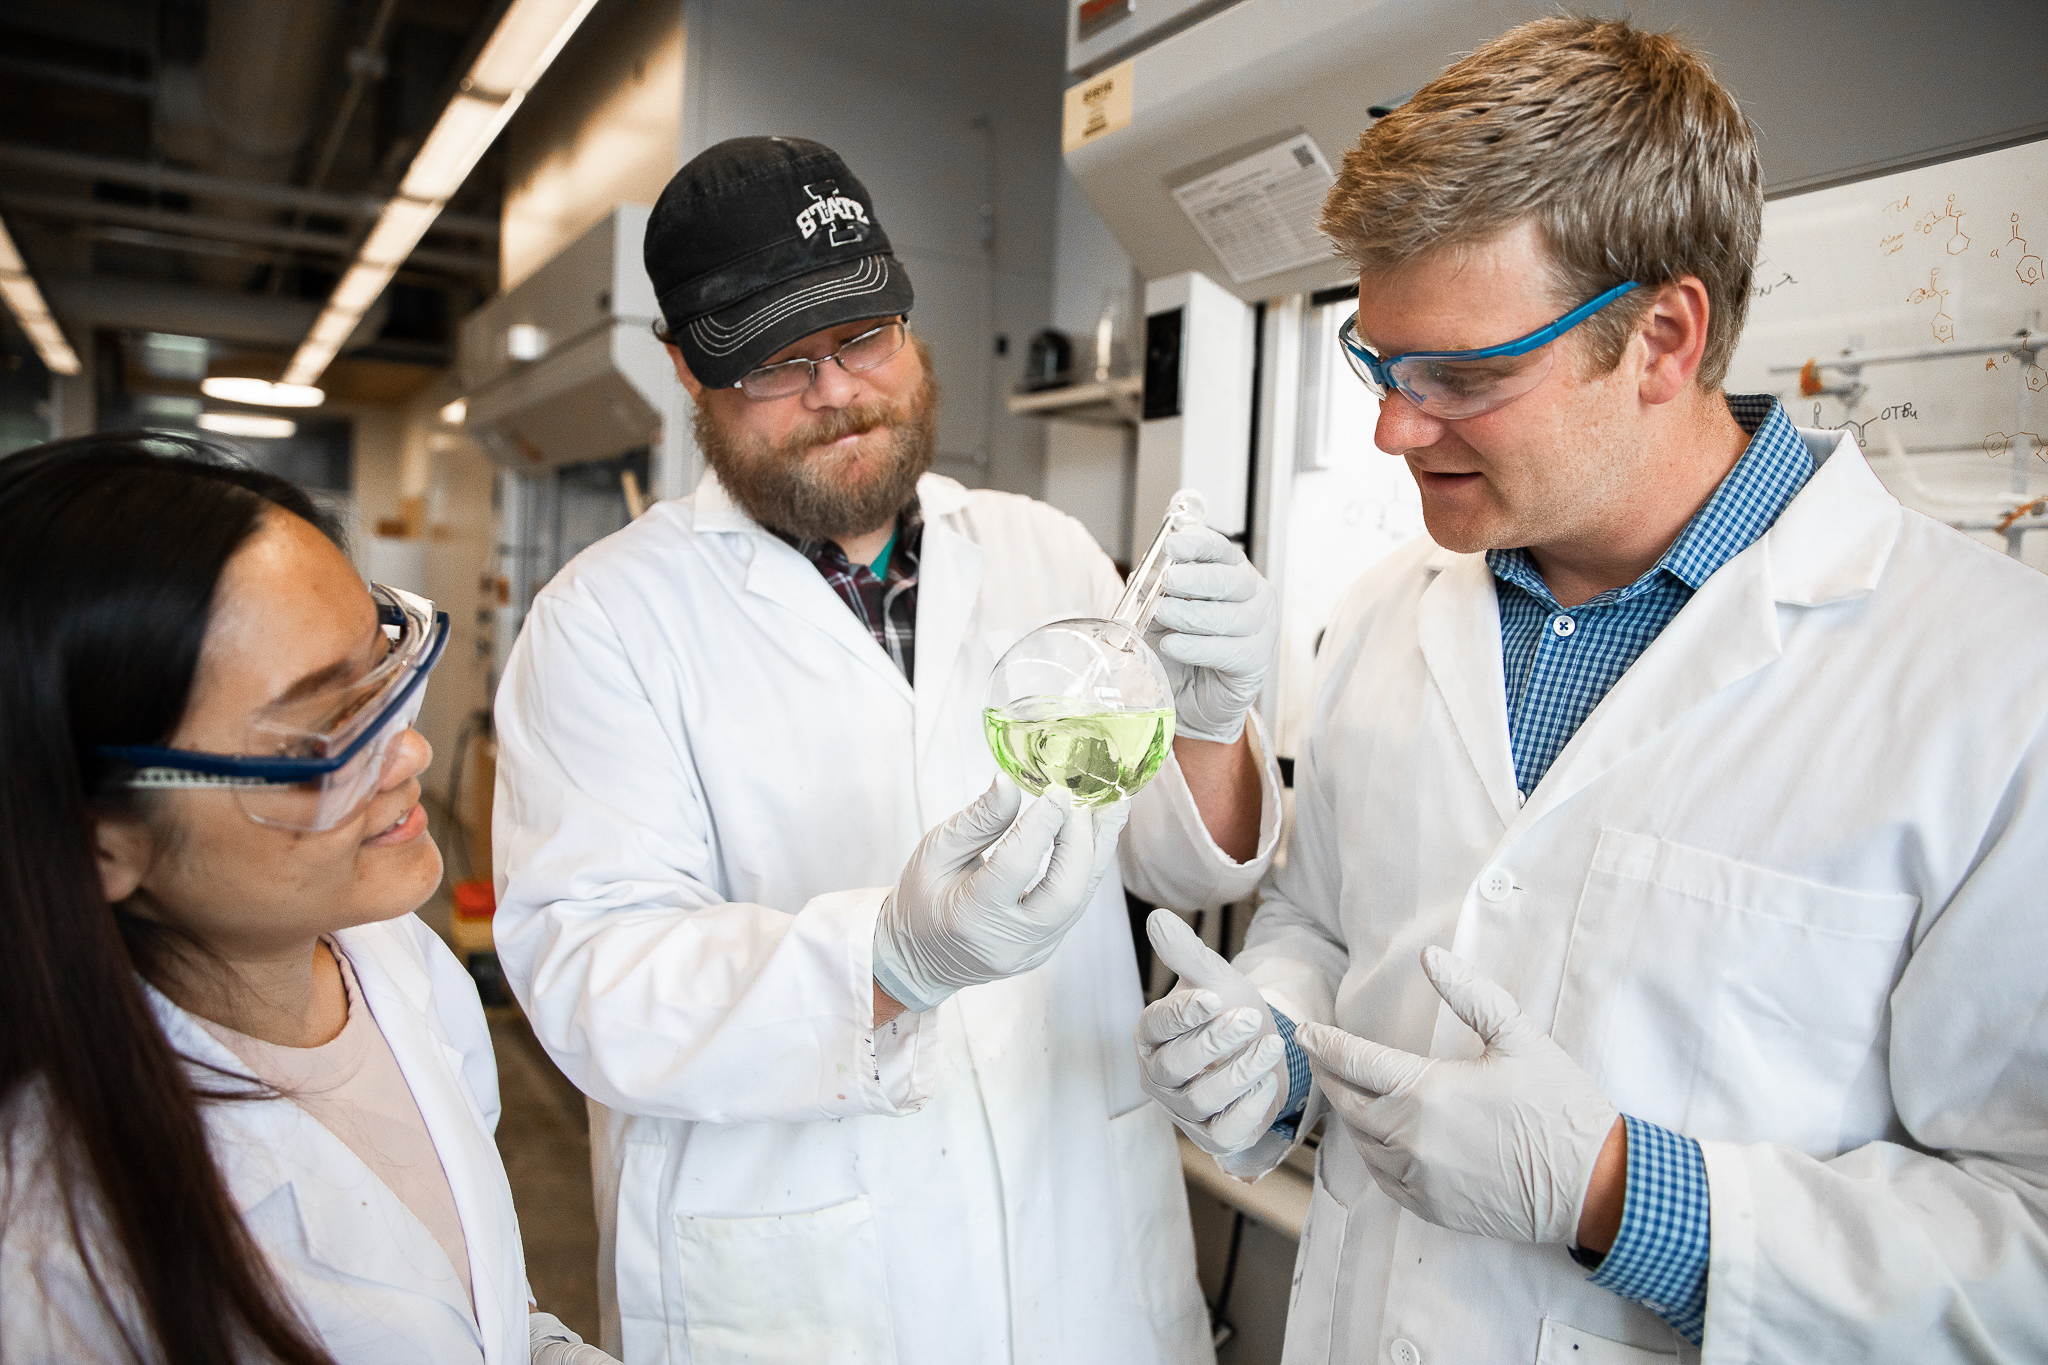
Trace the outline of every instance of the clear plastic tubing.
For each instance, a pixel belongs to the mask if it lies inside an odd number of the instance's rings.
[[[1111,619],[1128,626],[1141,640],[1161,596],[1164,576],[1171,563],[1164,552],[1164,543],[1174,533],[1204,525],[1206,511],[1205,501],[1201,493],[1193,489],[1181,489],[1170,501],[1159,530],[1142,560],[1137,564]]]

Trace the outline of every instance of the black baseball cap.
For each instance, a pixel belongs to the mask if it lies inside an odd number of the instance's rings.
[[[722,141],[690,160],[667,184],[651,212],[644,239],[644,259],[671,342],[679,347],[693,374],[708,387],[726,387],[788,345],[819,331],[855,320],[909,313],[914,298],[910,278],[894,255],[864,186],[833,150],[813,141],[782,137],[745,137]]]

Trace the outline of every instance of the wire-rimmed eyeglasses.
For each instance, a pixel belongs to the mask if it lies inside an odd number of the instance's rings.
[[[818,367],[828,361],[835,361],[848,373],[862,373],[879,367],[900,352],[908,337],[907,317],[887,321],[848,340],[831,354],[814,359],[801,357],[751,369],[732,385],[754,400],[763,401],[793,396],[806,391],[815,380]]]

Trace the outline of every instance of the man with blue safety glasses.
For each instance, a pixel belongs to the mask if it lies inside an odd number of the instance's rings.
[[[1496,409],[1534,388],[1548,375],[1555,352],[1550,343],[1639,286],[1636,281],[1624,281],[1552,322],[1510,342],[1475,349],[1444,351],[1410,351],[1383,360],[1358,333],[1356,315],[1340,325],[1339,340],[1351,369],[1375,396],[1382,400],[1397,392],[1420,410],[1446,420],[1476,417]]]
[[[1232,1173],[1255,1179],[1327,1114],[1288,1328],[1288,1359],[1420,1362],[1939,1361],[2048,1360],[2048,922],[2037,910],[2048,801],[2048,647],[2009,622],[2048,619],[2048,580],[1897,504],[1845,431],[1796,431],[1774,397],[1721,391],[1748,302],[1761,222],[1761,176],[1752,128],[1696,52],[1621,22],[1555,17],[1520,26],[1449,69],[1360,138],[1326,203],[1323,227],[1359,270],[1359,305],[1343,350],[1381,404],[1374,441],[1413,472],[1429,533],[1358,581],[1327,628],[1314,712],[1298,751],[1290,842],[1234,964],[1161,924],[1154,939],[1183,984],[1142,1016],[1137,1043],[1144,1085]]]

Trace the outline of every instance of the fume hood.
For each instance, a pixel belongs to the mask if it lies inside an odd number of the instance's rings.
[[[651,448],[654,481],[664,497],[687,490],[689,470],[665,468],[664,454],[686,461],[690,450],[680,431],[686,406],[664,348],[650,331],[659,311],[640,256],[648,207],[622,205],[512,289],[490,300],[462,324],[458,368],[467,405],[465,427],[503,468],[522,475],[615,458],[636,449]]]

